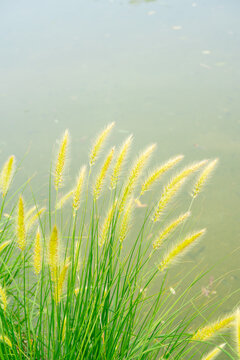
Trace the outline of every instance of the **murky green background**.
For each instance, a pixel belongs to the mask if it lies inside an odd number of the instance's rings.
[[[0,1],[0,161],[4,161],[8,155],[14,153],[19,161],[28,149],[29,151],[19,175],[22,180],[37,170],[33,185],[35,189],[47,185],[50,159],[55,141],[67,127],[72,135],[71,150],[71,166],[74,176],[82,162],[86,162],[92,137],[104,126],[111,121],[116,121],[116,128],[112,138],[118,144],[130,133],[135,134],[134,153],[151,142],[158,142],[158,149],[153,163],[157,164],[176,154],[183,153],[186,157],[185,162],[207,158],[220,157],[220,164],[214,176],[194,207],[194,213],[198,215],[196,222],[200,225],[208,228],[208,233],[198,249],[194,249],[194,257],[187,257],[184,262],[188,270],[198,261],[209,267],[221,261],[212,272],[216,278],[222,274],[226,274],[219,291],[219,298],[239,288],[239,271],[240,217],[240,38],[239,20],[240,2],[235,0],[172,0],[164,1],[76,0],[23,1]],[[237,303],[239,296],[235,295],[228,303],[226,310],[230,310],[233,304]],[[182,265],[175,270],[182,271]]]

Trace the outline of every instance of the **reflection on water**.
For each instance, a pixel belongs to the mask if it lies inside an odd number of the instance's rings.
[[[158,142],[158,156],[155,161],[159,163],[176,154],[185,153],[187,162],[207,158],[220,157],[220,166],[193,211],[200,215],[196,222],[209,229],[201,251],[196,249],[185,265],[191,269],[193,262],[202,261],[204,266],[212,266],[216,259],[227,258],[214,272],[215,279],[222,273],[238,267],[238,251],[231,255],[231,251],[239,246],[240,180],[240,112],[239,59],[240,53],[239,2],[226,0],[200,1],[133,1],[108,0],[88,1],[49,1],[33,2],[26,0],[20,2],[2,2],[0,6],[1,53],[0,116],[1,121],[0,144],[1,163],[13,152],[20,161],[30,145],[30,153],[23,164],[22,179],[37,170],[41,184],[47,184],[47,172],[49,168],[49,156],[52,152],[52,145],[66,127],[72,135],[72,150],[71,169],[78,169],[86,160],[89,151],[90,141],[97,131],[107,123],[115,120],[117,124],[113,142],[119,143],[129,134],[133,133],[135,137],[134,153],[151,142]],[[239,281],[235,273],[226,276],[226,288],[236,289]],[[210,288],[207,282],[203,287]]]

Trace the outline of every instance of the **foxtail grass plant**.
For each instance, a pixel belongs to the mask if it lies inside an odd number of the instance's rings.
[[[48,207],[35,199],[29,199],[25,193],[29,180],[16,192],[11,193],[11,184],[15,177],[15,157],[11,156],[3,163],[0,175],[0,189],[2,198],[0,221],[0,359],[55,360],[102,360],[213,359],[223,351],[225,357],[232,358],[226,347],[212,343],[210,349],[204,345],[229,328],[235,329],[237,341],[236,356],[240,356],[239,311],[231,313],[220,319],[193,330],[199,315],[205,308],[187,313],[193,300],[186,297],[196,282],[196,278],[179,296],[174,298],[175,290],[167,285],[168,273],[176,262],[176,267],[193,245],[197,247],[205,232],[204,227],[186,232],[184,224],[190,221],[191,216],[190,207],[181,212],[170,206],[187,181],[191,190],[190,205],[196,199],[216,165],[217,160],[201,160],[177,170],[184,155],[177,155],[150,171],[146,168],[157,146],[153,143],[137,156],[132,165],[127,164],[133,137],[129,136],[120,147],[109,146],[100,168],[96,163],[115,124],[111,123],[97,136],[85,165],[79,167],[77,179],[68,187],[64,179],[69,143],[69,130],[64,133],[50,174]],[[154,191],[154,201],[149,203],[150,190]],[[197,350],[198,346],[205,346],[201,357]]]

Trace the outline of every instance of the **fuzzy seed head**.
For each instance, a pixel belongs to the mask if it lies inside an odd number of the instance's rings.
[[[111,207],[110,207],[108,211],[101,230],[100,238],[99,242],[99,246],[102,247],[108,238],[110,232],[113,219],[116,207],[117,201],[116,199],[115,201]]]
[[[107,138],[115,124],[116,123],[112,122],[99,134],[94,144],[90,153],[90,166],[92,166],[94,165],[99,154],[99,153],[104,145],[105,142]]]
[[[5,343],[6,344],[10,347],[12,348],[12,344],[10,340],[7,336],[3,335],[0,335],[0,341]]]
[[[124,188],[122,197],[120,205],[120,212],[123,211],[128,198],[132,193],[143,170],[147,163],[147,162],[152,154],[156,147],[156,144],[151,144],[145,151],[141,153],[135,162],[130,172],[130,174],[126,184]]]
[[[214,360],[222,351],[222,350],[226,344],[224,344],[226,343],[222,344],[217,347],[216,347],[210,352],[205,356],[201,359],[204,360]]]
[[[5,196],[8,190],[13,176],[14,170],[15,161],[15,157],[13,156],[14,155],[10,156],[3,166],[2,170],[0,174],[0,190],[2,194],[3,198]]]
[[[236,314],[235,325],[236,333],[236,337],[237,353],[240,360],[240,309],[237,309]]]
[[[173,221],[161,231],[158,235],[156,239],[153,243],[153,249],[155,249],[155,250],[159,248],[164,240],[181,224],[190,216],[190,212],[185,212],[187,213],[182,214],[176,219]]]
[[[33,214],[36,210],[37,208],[35,204],[34,206],[33,206],[26,212],[25,217],[26,221],[28,221],[28,220]]]
[[[83,166],[80,171],[78,177],[76,186],[73,192],[73,201],[72,205],[74,210],[77,211],[79,208],[80,204],[80,200],[83,188],[85,178],[86,170],[86,166]]]
[[[58,231],[56,226],[55,224],[51,234],[49,244],[48,254],[49,258],[49,264],[52,281],[56,281],[57,279],[58,260],[58,252],[59,244],[58,235]]]
[[[170,182],[167,186],[164,187],[161,197],[157,205],[153,216],[153,220],[154,222],[159,221],[160,217],[162,214],[165,208],[172,199],[176,196],[178,192],[181,188],[185,181],[185,179],[181,179],[181,180],[175,183]]]
[[[9,240],[6,241],[0,245],[0,253],[9,245],[11,241]]]
[[[28,220],[26,222],[26,226],[27,232],[31,230],[32,228],[40,218],[40,217],[46,210],[46,208],[44,207],[42,208],[35,214],[28,218]]]
[[[125,239],[129,230],[129,226],[131,221],[132,213],[134,208],[133,204],[133,199],[130,199],[127,205],[126,206],[121,223],[119,237],[119,241],[122,243]]]
[[[95,184],[93,188],[93,195],[95,200],[97,200],[99,197],[101,193],[104,181],[106,177],[107,172],[110,166],[114,153],[115,147],[113,147],[108,154],[100,171],[97,177]]]
[[[219,331],[224,330],[232,326],[234,321],[235,317],[234,315],[227,316],[215,322],[209,324],[204,327],[200,328],[193,336],[192,338],[193,340],[204,341],[210,338],[218,333]]]
[[[55,167],[54,177],[54,181],[55,189],[58,190],[63,184],[63,175],[65,167],[66,162],[67,152],[69,141],[69,132],[70,131],[66,130],[63,136],[62,140],[60,144],[59,150]]]
[[[55,286],[56,286],[55,291],[55,300],[57,303],[60,302],[64,283],[66,278],[68,268],[69,268],[70,263],[68,262],[66,262],[63,266],[61,271],[60,272],[59,278],[58,278],[56,283]]]
[[[24,207],[24,203],[23,198],[21,195],[19,198],[18,205],[17,224],[17,242],[18,246],[22,251],[25,249],[26,245],[26,235],[25,224]]]
[[[194,187],[192,195],[194,199],[197,196],[202,189],[209,178],[210,177],[218,162],[218,159],[214,159],[216,160],[211,161],[204,169],[200,175]]]
[[[197,232],[196,232],[191,235],[187,236],[183,241],[173,247],[164,257],[162,261],[158,267],[160,271],[162,271],[167,267],[174,261],[181,256],[185,254],[188,249],[197,242],[195,241],[204,234],[206,230],[204,229],[203,229]]]
[[[120,174],[122,168],[127,155],[131,145],[132,141],[132,136],[133,135],[129,136],[123,144],[121,148],[118,156],[116,160],[114,168],[112,173],[111,180],[111,189],[115,189],[117,185],[117,184]]]
[[[164,173],[169,170],[174,166],[180,161],[183,159],[183,155],[179,155],[175,157],[171,159],[170,159],[165,163],[152,172],[147,178],[142,185],[141,190],[140,196],[142,196],[145,192],[149,190],[154,183],[159,180]]]
[[[62,209],[62,208],[68,201],[69,200],[72,198],[73,194],[74,191],[72,190],[68,192],[59,199],[56,205],[56,209],[58,210]]]
[[[5,289],[0,285],[0,294],[1,306],[4,311],[5,312],[6,312],[7,306],[7,298]]]

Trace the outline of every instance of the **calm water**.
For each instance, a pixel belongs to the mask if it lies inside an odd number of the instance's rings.
[[[19,160],[30,147],[30,153],[25,160],[20,177],[24,178],[37,170],[38,175],[34,181],[36,189],[38,181],[45,186],[48,178],[49,159],[55,141],[67,127],[72,135],[72,167],[77,168],[86,161],[92,137],[108,122],[117,121],[113,140],[119,143],[128,134],[133,133],[135,137],[135,151],[151,142],[158,142],[156,164],[178,153],[184,153],[187,161],[219,157],[220,165],[194,210],[199,216],[196,222],[208,228],[208,234],[198,249],[194,250],[194,261],[202,261],[205,266],[211,266],[219,259],[226,258],[213,272],[215,278],[226,272],[226,276],[221,289],[230,292],[239,287],[239,251],[230,253],[239,247],[240,181],[240,37],[239,20],[240,2],[235,0],[170,0],[166,1],[86,0],[66,1],[58,0],[36,2],[22,1],[2,1],[0,5],[0,123],[0,158],[3,162],[8,155],[14,153]],[[236,303],[238,296],[229,301],[229,308]]]

